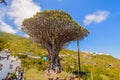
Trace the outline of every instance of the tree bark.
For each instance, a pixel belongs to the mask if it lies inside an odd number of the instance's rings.
[[[48,72],[50,73],[54,72],[55,73],[61,73],[61,72],[63,69],[60,62],[59,51],[56,51],[48,50],[48,57],[50,61],[50,65],[48,67]]]

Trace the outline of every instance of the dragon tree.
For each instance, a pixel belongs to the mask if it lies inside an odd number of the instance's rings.
[[[32,17],[24,20],[22,26],[22,30],[31,37],[29,38],[31,39],[35,42],[36,42],[46,49],[48,52],[48,56],[50,63],[48,69],[50,71],[54,71],[58,73],[60,73],[63,69],[60,62],[59,53],[64,47],[67,44],[71,41],[81,40],[82,39],[88,35],[89,33],[89,31],[83,27],[78,24],[69,14],[63,11],[59,10],[46,10],[48,11],[38,12]]]

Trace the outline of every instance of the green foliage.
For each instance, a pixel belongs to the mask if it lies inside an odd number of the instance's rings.
[[[8,48],[7,40],[3,37],[0,36],[0,51],[6,48],[7,46]]]
[[[23,22],[22,26],[22,30],[31,37],[31,39],[41,45],[48,50],[50,50],[49,52],[53,51],[52,53],[55,51],[49,49],[52,49],[51,45],[55,47],[56,52],[60,51],[65,45],[71,41],[81,40],[82,39],[88,35],[89,35],[89,31],[85,28],[81,26],[66,12],[59,10],[47,10],[45,11],[39,12],[34,15],[33,17],[25,19]]]
[[[19,59],[26,59],[27,57],[27,55],[25,54],[18,55],[20,54],[17,55]]]
[[[14,79],[16,78],[16,74],[14,73],[11,74],[13,80]]]

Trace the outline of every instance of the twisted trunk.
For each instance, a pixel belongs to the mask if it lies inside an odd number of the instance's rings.
[[[48,56],[50,63],[50,65],[48,67],[48,72],[51,73],[51,72],[60,73],[63,69],[60,62],[59,52],[61,52],[57,49],[58,50],[54,50],[48,49]]]

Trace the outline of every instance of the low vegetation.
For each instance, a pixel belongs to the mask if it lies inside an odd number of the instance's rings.
[[[26,80],[34,80],[39,79],[39,80],[45,76],[43,73],[49,63],[50,62],[46,60],[43,58],[47,56],[47,52],[46,50],[39,47],[34,43],[33,43],[28,39],[24,37],[21,37],[16,35],[5,33],[0,33],[0,39],[2,38],[1,42],[2,40],[4,43],[3,39],[5,40],[5,44],[3,45],[2,43],[2,46],[0,42],[1,50],[4,49],[9,48],[12,52],[14,54],[11,54],[17,56],[21,59],[22,63],[22,67],[26,67],[26,72],[25,76]],[[80,53],[81,59],[81,70],[86,72],[88,74],[85,76],[85,80],[91,80],[91,75],[94,79],[95,80],[119,80],[120,78],[120,60],[111,56],[111,55],[104,54],[100,54],[87,52],[82,52]],[[60,77],[64,77],[64,78],[68,75],[72,74],[73,71],[77,71],[78,70],[77,53],[77,52],[66,49],[65,49],[61,51],[60,54],[61,63],[64,69],[64,71],[61,75],[60,73]],[[39,56],[39,58],[30,57],[29,55],[34,56]],[[45,80],[46,79],[41,79],[43,80]],[[29,77],[32,76],[34,77]],[[3,46],[5,47],[2,47]]]

